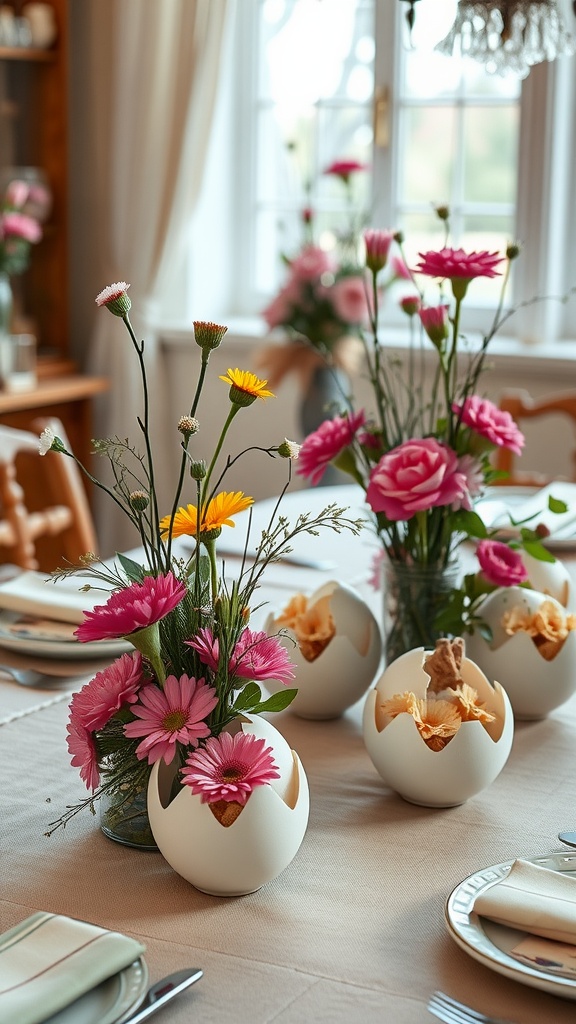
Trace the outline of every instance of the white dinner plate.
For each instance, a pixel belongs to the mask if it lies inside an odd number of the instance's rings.
[[[452,891],[446,903],[445,912],[448,931],[456,943],[472,957],[489,968],[513,980],[564,998],[576,1000],[576,979],[558,976],[518,960],[511,955],[511,951],[528,933],[497,924],[474,913],[473,906],[475,898],[506,876],[514,861],[507,861],[478,871],[466,878]],[[554,853],[545,857],[525,858],[529,863],[576,876],[576,854]]]
[[[43,1024],[121,1024],[136,1010],[143,1000],[148,987],[148,969],[144,961],[139,959],[122,971],[103,982],[61,1011],[47,1019]]]
[[[537,494],[540,488],[516,486],[494,486],[487,489],[483,495],[475,504],[475,509],[482,518],[487,527],[491,527],[507,509],[514,518],[518,518],[518,510]],[[555,537],[553,533],[543,543],[551,552],[576,551],[576,515],[575,517],[572,533],[571,524],[563,528],[561,536]],[[553,524],[556,518],[561,522],[561,516],[557,517],[548,513],[550,517],[550,524],[553,530]],[[559,484],[559,488],[576,488],[576,484]],[[502,533],[510,537],[512,531],[503,529]],[[547,498],[543,500],[543,507],[546,507]],[[557,496],[562,500],[560,491]],[[555,488],[551,487],[552,494]]]
[[[53,623],[55,637],[51,639],[49,624],[45,629],[38,626],[41,616],[27,616],[22,613],[0,610],[0,647],[15,651],[20,653],[59,659],[75,660],[96,659],[119,655],[131,649],[131,645],[125,640],[105,640],[81,643],[72,635],[75,625],[63,623]],[[26,619],[33,620],[28,626]]]

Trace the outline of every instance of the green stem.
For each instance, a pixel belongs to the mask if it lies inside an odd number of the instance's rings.
[[[203,482],[201,502],[201,507],[198,511],[198,515],[201,517],[202,511],[206,502],[206,497],[208,493],[210,480],[214,467],[223,445],[226,435],[235,416],[241,407],[233,403],[221,433],[219,440],[217,444],[210,464]]]

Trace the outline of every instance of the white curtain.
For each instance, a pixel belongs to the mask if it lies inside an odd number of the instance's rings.
[[[121,279],[130,283],[131,318],[137,337],[145,340],[158,491],[161,511],[168,511],[175,485],[168,479],[161,449],[176,437],[157,334],[159,299],[180,261],[190,220],[200,190],[215,101],[227,0],[91,0],[87,13],[89,21],[87,81],[95,166],[90,170],[96,197],[89,215],[101,280],[94,282],[94,297],[103,286]],[[94,435],[128,437],[139,450],[144,450],[136,419],[143,409],[137,360],[123,322],[103,309],[98,314],[87,369],[110,378],[111,390],[96,410]],[[106,495],[95,493],[95,512],[102,556],[136,545],[139,539],[128,521]],[[102,477],[106,466],[96,466],[97,476]]]

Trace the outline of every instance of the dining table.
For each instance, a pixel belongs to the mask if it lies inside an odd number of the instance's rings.
[[[26,688],[0,672],[0,931],[4,932],[37,911],[66,915],[132,936],[143,943],[151,982],[188,965],[204,971],[200,981],[157,1013],[158,1022],[222,1024],[372,1024],[424,1024],[431,1019],[426,1002],[437,988],[490,1015],[522,1024],[562,1024],[574,1021],[574,990],[557,994],[526,982],[525,975],[509,976],[472,956],[454,941],[446,925],[446,902],[453,889],[474,872],[513,860],[572,854],[558,840],[559,831],[576,828],[574,773],[576,757],[576,696],[540,721],[516,721],[511,755],[493,784],[458,807],[428,808],[407,802],[387,786],[371,762],[363,740],[362,719],[364,697],[335,720],[309,720],[287,709],[272,720],[301,759],[310,786],[309,826],[296,856],[280,875],[250,895],[226,899],[203,894],[177,874],[157,851],[138,850],[109,840],[100,829],[98,811],[83,810],[47,837],[51,823],[88,794],[67,752],[66,731],[70,693],[88,680],[96,665],[66,662],[59,680]],[[283,608],[295,592],[310,593],[334,578],[356,589],[381,621],[382,593],[370,581],[378,540],[368,522],[358,535],[322,529],[316,538],[304,533],[292,544],[295,560],[321,562],[320,568],[280,561],[269,566],[261,585],[260,622],[268,610]],[[345,485],[287,492],[280,508],[289,521],[335,503],[352,517],[368,519],[360,487]],[[220,541],[227,572],[234,572],[244,545],[241,516]],[[276,502],[268,499],[255,503],[251,523],[252,539],[265,529]],[[0,661],[39,662],[36,658],[0,649]],[[561,554],[576,582],[576,556]]]

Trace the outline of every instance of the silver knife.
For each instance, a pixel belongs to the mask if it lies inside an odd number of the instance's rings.
[[[124,1021],[124,1024],[139,1024],[160,1009],[168,1002],[202,977],[203,971],[197,968],[187,968],[173,973],[157,982],[150,987],[143,1002],[135,1013]]]
[[[337,563],[331,560],[327,560],[310,558],[293,554],[285,554],[274,560],[274,564],[285,564],[320,571],[330,571],[336,569]],[[238,551],[227,551],[223,549],[217,549],[217,557],[242,559],[245,553]],[[252,554],[246,553],[246,561],[254,561],[256,557]]]

